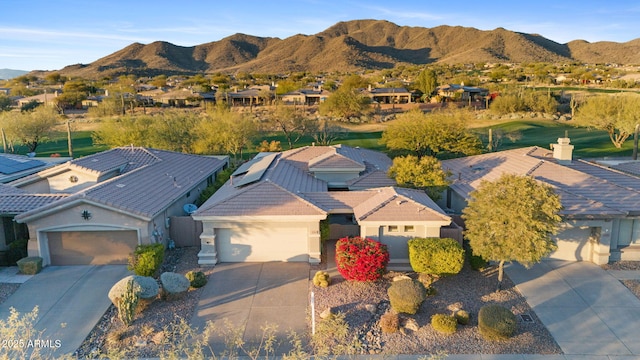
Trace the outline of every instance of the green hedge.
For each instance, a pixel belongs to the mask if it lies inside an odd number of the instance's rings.
[[[133,253],[129,258],[129,264],[128,269],[137,275],[142,276],[155,276],[163,263],[165,250],[163,244],[147,244],[143,245],[138,245]]]
[[[409,254],[409,258],[412,269],[416,272],[441,276],[458,274],[463,268],[465,256],[464,249],[456,240],[448,238],[415,238],[408,241]]]

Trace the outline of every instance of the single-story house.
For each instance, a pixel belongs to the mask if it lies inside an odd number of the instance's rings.
[[[556,259],[579,261],[591,261],[599,265],[618,260],[640,260],[640,177],[638,173],[640,165],[637,161],[618,162],[606,164],[572,158],[573,146],[568,138],[559,138],[557,144],[552,144],[552,150],[536,147],[530,147],[447,160],[442,161],[442,168],[451,172],[452,184],[439,202],[442,208],[453,214],[461,214],[467,203],[470,192],[477,188],[482,180],[493,181],[504,173],[530,176],[553,187],[560,196],[563,207],[561,214],[563,221],[558,232],[554,237],[559,248],[549,256]]]
[[[365,92],[366,95],[370,97],[373,102],[383,104],[404,104],[412,102],[412,93],[404,88],[372,88],[370,85]]]
[[[126,264],[128,256],[138,244],[167,243],[171,216],[186,215],[183,206],[194,203],[204,189],[213,182],[217,173],[227,166],[228,158],[192,155],[140,147],[121,147],[73,160],[9,183],[16,191],[12,192],[5,190],[0,195],[0,201],[6,208],[1,209],[5,215],[15,215],[15,221],[27,225],[29,235],[28,248],[29,256],[42,256],[44,265],[111,264]]]
[[[58,95],[58,91],[54,91],[53,94],[49,93],[45,93],[37,95],[26,97],[19,98],[17,101],[17,105],[20,107],[29,103],[35,102],[49,106],[56,106],[56,99]]]
[[[191,216],[196,220],[202,221],[200,264],[215,264],[219,262],[267,261],[294,261],[319,263],[321,254],[321,232],[328,230],[330,239],[352,236],[370,237],[388,245],[392,264],[408,264],[407,240],[413,237],[439,237],[442,229],[452,226],[452,221],[423,191],[400,188],[386,175],[392,161],[385,155],[371,150],[337,145],[333,146],[311,146],[275,153],[261,153],[237,169],[227,183],[222,187]]]
[[[466,86],[463,84],[448,84],[437,87],[436,91],[438,95],[445,99],[464,101],[479,101],[483,100],[489,94],[489,90],[485,88]]]
[[[317,90],[313,89],[301,89],[301,90],[289,92],[280,96],[283,103],[287,104],[314,105],[318,105],[326,100],[331,94],[329,91],[321,89]]]

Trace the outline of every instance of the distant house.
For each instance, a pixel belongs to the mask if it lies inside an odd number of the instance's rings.
[[[13,218],[19,224],[26,224],[29,236],[28,249],[30,256],[42,256],[44,265],[112,264],[126,264],[128,256],[137,245],[159,243],[167,245],[171,216],[185,215],[184,205],[194,203],[204,189],[215,180],[217,173],[227,166],[228,158],[199,156],[139,147],[121,147],[73,160],[12,182],[6,187],[0,187],[0,213]]]
[[[617,260],[640,260],[640,162],[630,160],[600,163],[572,158],[573,146],[568,138],[560,138],[551,151],[543,148],[530,147],[447,160],[442,161],[442,168],[451,172],[452,185],[439,202],[440,206],[453,214],[460,214],[466,206],[469,195],[484,180],[491,181],[506,173],[528,176],[553,187],[560,196],[563,207],[561,213],[563,220],[559,233],[554,236],[558,246],[557,250],[551,254],[551,258],[578,261],[590,261],[600,265]]]
[[[318,105],[326,100],[331,94],[330,92],[322,89],[317,90],[315,89],[301,89],[301,90],[290,92],[282,95],[281,98],[282,102],[289,105],[296,104],[312,106],[313,105]]]
[[[35,102],[49,106],[56,106],[56,99],[58,95],[58,91],[51,93],[46,93],[38,95],[20,98],[17,100],[17,104],[20,108],[24,105],[35,101]]]
[[[474,87],[455,84],[446,84],[448,85],[439,86],[436,90],[437,94],[443,98],[443,100],[468,101],[482,101],[489,94],[489,90],[484,88]]]
[[[225,99],[230,106],[249,106],[264,105],[271,101],[275,88],[268,85],[264,85],[262,86],[253,86],[249,88],[240,90],[235,89],[225,94]]]
[[[173,107],[181,107],[199,105],[203,100],[203,96],[198,93],[193,91],[189,89],[178,89],[167,92],[159,93],[154,96],[154,102]]]
[[[372,88],[370,85],[367,90],[363,92],[371,98],[373,102],[381,104],[404,104],[412,102],[412,93],[404,88]]]
[[[392,162],[386,155],[371,150],[338,145],[333,146],[310,146],[277,153],[262,153],[236,170],[229,181],[221,188],[191,216],[202,223],[200,264],[214,264],[219,262],[270,261],[293,261],[319,263],[321,251],[321,227],[329,228],[328,239],[335,239],[347,236],[363,236],[378,240],[388,245],[392,266],[408,266],[408,253],[407,240],[413,237],[439,237],[444,229],[456,228],[450,218],[422,191],[396,187],[394,181],[385,174]]]

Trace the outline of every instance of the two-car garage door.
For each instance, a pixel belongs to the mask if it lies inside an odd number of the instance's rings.
[[[254,261],[258,262],[271,261],[308,261],[308,233],[307,228],[297,228],[277,227],[273,228],[263,227],[240,227],[238,228],[220,228],[216,229],[216,241],[219,259],[220,262],[249,262]]]
[[[129,254],[133,252],[138,243],[137,231],[82,231],[48,232],[47,235],[51,265],[88,265],[127,264]]]

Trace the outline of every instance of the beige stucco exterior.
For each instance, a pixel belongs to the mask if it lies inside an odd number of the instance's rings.
[[[612,260],[620,260],[620,255],[616,251],[621,234],[632,234],[634,224],[624,219],[565,219],[559,226],[557,234],[552,236],[558,246],[557,250],[550,254],[548,258],[575,261],[589,261],[599,265],[607,263]],[[451,210],[455,213],[461,214],[467,203],[465,199],[455,192],[447,191],[443,195],[439,203],[443,208]]]
[[[201,250],[199,254],[199,265],[213,265],[222,261],[301,261],[319,264],[321,251],[320,229],[319,223],[325,216],[256,216],[214,217],[202,217],[194,216],[194,220],[201,220],[203,224],[203,231],[200,237],[201,241]]]
[[[408,246],[407,241],[417,237],[421,238],[428,237],[440,237],[440,231],[441,227],[450,225],[450,221],[411,222],[382,222],[360,221],[361,237],[367,237],[379,241],[387,246],[389,252],[391,265],[398,264],[409,264]]]

